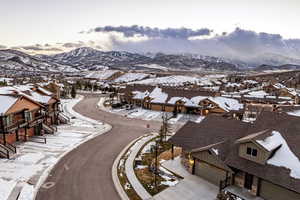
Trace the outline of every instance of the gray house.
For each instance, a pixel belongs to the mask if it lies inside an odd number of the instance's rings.
[[[289,200],[295,200],[300,199],[300,118],[295,116],[291,116],[284,113],[266,112],[262,112],[254,123],[246,123],[241,121],[228,119],[218,116],[208,116],[200,124],[189,122],[184,126],[169,140],[173,145],[182,147],[183,151],[182,158],[182,162],[187,169],[192,173],[201,177],[219,186],[221,192],[226,192],[234,196],[244,199]]]

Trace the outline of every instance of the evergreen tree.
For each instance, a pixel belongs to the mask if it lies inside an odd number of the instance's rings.
[[[76,97],[76,89],[74,85],[73,84],[71,91],[71,97],[74,98]]]

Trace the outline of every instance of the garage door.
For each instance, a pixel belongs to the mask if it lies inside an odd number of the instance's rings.
[[[226,172],[223,170],[215,167],[206,163],[197,161],[195,163],[195,175],[199,176],[204,179],[216,185],[220,185],[219,184],[221,180],[225,180],[226,176]]]
[[[264,180],[262,180],[261,183],[260,192],[260,196],[264,198],[266,200],[283,200],[281,199],[288,200],[295,200],[300,199],[300,194],[297,194],[297,193],[286,189],[277,185],[276,185]]]

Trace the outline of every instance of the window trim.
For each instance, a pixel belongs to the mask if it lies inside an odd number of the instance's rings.
[[[247,147],[246,150],[246,155],[253,157],[257,157],[258,154],[258,150],[255,148]]]

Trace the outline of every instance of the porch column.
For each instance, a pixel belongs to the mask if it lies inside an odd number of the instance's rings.
[[[16,141],[19,141],[19,127],[16,131]]]
[[[27,141],[27,126],[25,126],[24,130],[25,128],[25,135],[24,140]]]
[[[174,145],[172,144],[171,152],[172,156],[172,160],[174,160]]]
[[[193,160],[192,172],[193,176],[195,173],[195,163],[196,159],[194,157]]]
[[[4,131],[3,132],[3,144],[6,145],[6,135]]]

